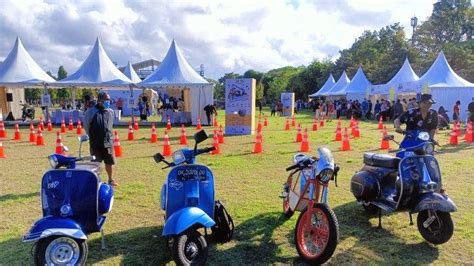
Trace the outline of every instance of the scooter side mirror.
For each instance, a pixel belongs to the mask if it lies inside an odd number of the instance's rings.
[[[161,153],[156,153],[153,157],[156,163],[159,163],[165,159]]]
[[[67,146],[63,146],[63,150],[66,152],[69,152],[69,148]]]
[[[84,135],[83,135],[79,137],[78,138],[79,142],[85,142],[89,140],[89,136],[86,134]]]
[[[200,131],[196,133],[195,132],[194,139],[196,143],[197,144],[202,142],[206,140],[207,138],[208,140],[208,135],[205,130],[200,130]]]
[[[383,140],[394,140],[394,135],[387,135],[383,137]]]

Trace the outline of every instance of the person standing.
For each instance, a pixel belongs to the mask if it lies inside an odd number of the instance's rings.
[[[458,100],[457,100],[453,108],[453,120],[456,124],[460,119],[460,108],[461,102]]]
[[[206,112],[207,121],[209,126],[211,126],[212,125],[211,120],[211,115],[216,115],[217,117],[217,112],[216,108],[213,104],[209,104],[204,107],[204,111]]]
[[[368,103],[368,111],[366,115],[366,117],[369,121],[370,120],[372,115],[373,105],[372,101],[369,98]]]
[[[277,105],[276,101],[273,101],[271,105],[271,116],[275,116],[276,110],[277,109],[276,105]]]
[[[397,99],[396,103],[393,106],[393,110],[394,116],[392,117],[396,118],[401,115],[404,111],[403,105],[402,104],[400,100],[401,99]]]
[[[90,138],[89,145],[90,143],[90,154],[96,157],[93,161],[101,163],[100,162],[104,161],[105,167],[108,177],[108,182],[113,186],[118,186],[118,183],[113,178],[113,166],[116,162],[113,152],[113,123],[114,115],[113,111],[110,107],[110,97],[108,93],[104,92],[99,92],[97,102],[95,106],[87,110],[84,116],[84,127],[86,134],[88,134]]]
[[[362,113],[361,118],[363,120],[365,120],[368,112],[368,102],[366,98],[364,98],[363,102],[361,104]]]
[[[118,110],[120,110],[122,114],[123,112],[123,100],[120,96],[116,102],[117,111]]]

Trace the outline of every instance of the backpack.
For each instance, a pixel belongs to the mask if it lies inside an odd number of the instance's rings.
[[[215,203],[214,212],[214,219],[216,224],[212,228],[212,236],[216,241],[221,243],[225,243],[231,240],[233,235],[234,229],[234,225],[233,221],[231,217],[228,213],[223,204],[218,199]]]

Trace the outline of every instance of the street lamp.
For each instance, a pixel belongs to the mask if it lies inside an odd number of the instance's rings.
[[[413,29],[412,34],[412,45],[414,45],[414,32],[418,22],[418,18],[415,16],[411,18],[411,22],[410,25],[411,25]]]

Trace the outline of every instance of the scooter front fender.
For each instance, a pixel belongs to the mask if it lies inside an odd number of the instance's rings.
[[[183,232],[194,225],[198,224],[204,227],[209,228],[216,224],[213,219],[207,215],[204,211],[199,208],[195,207],[187,207],[177,211],[170,215],[166,221],[164,226],[162,236],[177,235]]]
[[[417,213],[424,210],[431,209],[440,211],[445,212],[453,212],[457,211],[457,208],[453,201],[446,195],[445,195],[438,193],[430,193],[422,196],[421,200],[418,203],[411,211],[411,213]]]
[[[74,221],[74,220],[66,218],[47,216],[35,222],[32,226],[29,232],[23,237],[22,242],[29,242],[34,241],[54,235],[63,235],[78,239],[87,239],[86,235],[79,224]]]

